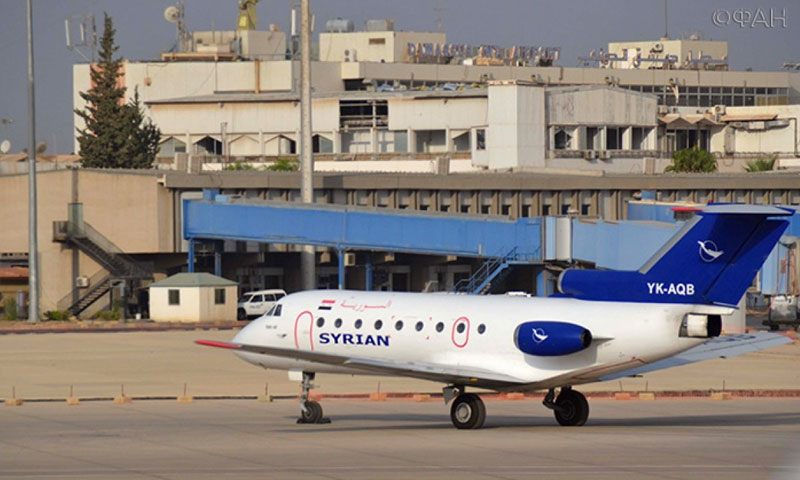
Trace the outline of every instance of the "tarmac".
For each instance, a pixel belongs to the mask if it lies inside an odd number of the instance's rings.
[[[244,363],[229,352],[195,345],[194,339],[231,340],[235,330],[143,331],[128,328],[114,332],[0,334],[0,397],[13,406],[0,406],[0,479],[101,478],[127,479],[250,478],[518,478],[522,477],[620,479],[658,478],[749,479],[757,478],[800,479],[800,346],[797,342],[732,359],[718,359],[651,373],[639,378],[577,386],[589,397],[591,413],[586,427],[562,428],[534,396],[485,396],[488,414],[485,429],[459,432],[450,423],[448,408],[439,397],[411,396],[420,392],[440,393],[440,384],[404,378],[318,375],[316,389],[331,425],[296,425],[298,384],[289,381],[285,372],[263,370]],[[655,392],[655,402],[637,398],[642,391]],[[388,394],[388,401],[369,401],[369,397],[384,399],[377,392]],[[112,403],[124,392],[127,403]],[[269,396],[284,400],[265,402]]]
[[[264,370],[245,363],[230,352],[196,345],[195,339],[230,340],[236,331],[211,329],[190,331],[144,331],[26,334],[0,335],[0,398],[63,399],[69,396],[84,398],[98,397],[109,398],[123,393],[133,397],[174,397],[185,394],[197,397],[254,397],[268,395],[282,396],[298,394],[298,384],[289,380],[285,371]],[[610,382],[582,385],[576,388],[584,392],[706,392],[723,390],[745,392],[764,390],[800,392],[800,344],[795,343],[730,359],[717,359],[646,374],[640,378],[627,378]],[[440,393],[442,385],[428,381],[390,377],[329,375],[319,374],[315,383],[317,394]]]
[[[333,422],[326,425],[296,425],[297,404],[287,401],[265,403],[243,400],[214,400],[182,404],[172,401],[135,402],[123,405],[97,401],[70,407],[63,403],[41,403],[16,407],[0,407],[0,478],[31,480],[48,479],[184,479],[301,478],[305,479],[486,478],[516,479],[521,478],[664,479],[797,479],[800,475],[798,460],[800,433],[800,402],[795,399],[756,398],[719,401],[695,399],[624,402],[608,399],[591,401],[592,416],[584,427],[560,427],[539,402],[487,400],[487,425],[481,430],[459,431],[451,426],[446,405],[437,402],[330,400],[322,404]]]

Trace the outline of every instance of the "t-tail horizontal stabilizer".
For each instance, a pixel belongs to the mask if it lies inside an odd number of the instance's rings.
[[[794,214],[794,210],[780,207],[747,205],[720,204],[704,207],[652,257],[637,271],[565,270],[559,278],[559,289],[563,295],[586,300],[668,303],[707,304],[735,306],[787,227],[788,221],[778,218]]]

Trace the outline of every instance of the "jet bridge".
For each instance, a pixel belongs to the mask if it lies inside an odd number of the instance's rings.
[[[511,262],[535,264],[542,262],[542,218],[524,218],[514,219],[498,216],[456,214],[322,204],[310,204],[259,201],[218,194],[215,190],[206,190],[202,200],[183,200],[183,235],[189,242],[189,271],[193,271],[196,242],[206,240],[233,240],[284,244],[321,246],[335,248],[339,255],[339,284],[344,285],[344,253],[349,250],[395,252],[487,258],[504,258]],[[215,269],[219,275],[220,251],[215,256]],[[371,284],[371,266],[367,264],[367,287]]]

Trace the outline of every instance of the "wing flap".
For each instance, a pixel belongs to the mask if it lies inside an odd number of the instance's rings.
[[[718,337],[674,356],[639,367],[615,373],[599,378],[599,381],[604,381],[627,377],[715,358],[729,358],[793,342],[789,338],[784,336],[765,332],[758,332],[731,336]]]

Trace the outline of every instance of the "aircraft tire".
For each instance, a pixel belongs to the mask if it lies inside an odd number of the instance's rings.
[[[301,409],[301,419],[303,423],[319,423],[323,417],[323,410],[321,406],[318,402],[314,401],[310,401],[306,403],[306,410]]]
[[[486,416],[485,404],[478,395],[472,394],[462,394],[454,399],[451,409],[451,420],[454,426],[458,429],[477,429],[483,426]]]
[[[585,424],[589,415],[589,405],[584,395],[571,389],[563,389],[554,403],[558,407],[555,411],[555,417],[558,423],[563,426],[581,426]]]

